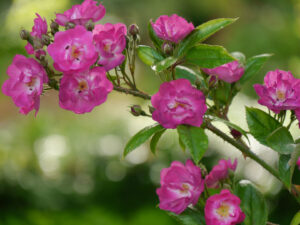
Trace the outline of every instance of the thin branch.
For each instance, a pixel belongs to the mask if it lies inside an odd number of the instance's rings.
[[[148,100],[152,99],[151,98],[151,96],[145,93],[138,90],[134,90],[121,87],[117,86],[114,86],[114,90],[120,92],[127,94],[128,94],[138,97]]]

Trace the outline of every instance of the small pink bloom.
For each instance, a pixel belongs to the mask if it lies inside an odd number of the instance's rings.
[[[106,78],[106,73],[104,69],[100,67],[96,67],[92,69],[82,72],[77,72],[70,74],[64,74],[60,84],[59,99],[59,103],[61,107],[67,110],[70,110],[78,114],[89,112],[95,107],[105,102],[107,98],[108,93],[112,91],[113,87],[112,83]]]
[[[75,28],[64,31],[59,32],[55,33],[54,42],[48,46],[48,51],[49,55],[53,58],[54,64],[53,64],[55,69],[60,71],[67,72],[84,71],[88,69],[92,65],[96,62],[98,55],[95,49],[93,42],[93,37],[92,32],[87,31],[83,26],[76,26]]]
[[[11,96],[13,100],[17,107],[20,107],[20,113],[27,114],[34,109],[38,112],[40,103],[40,96],[43,90],[43,83],[48,83],[48,78],[46,73],[43,67],[35,60],[31,58],[27,58],[21,55],[16,55],[13,60],[13,63],[8,67],[7,72],[9,79],[5,81],[2,87],[2,91],[6,96]]]
[[[266,75],[264,79],[264,85],[257,84],[253,85],[256,92],[260,98],[258,101],[259,104],[266,106],[271,110],[278,114],[282,110],[294,110],[300,107],[300,79],[295,79],[290,72],[279,70],[269,71]]]
[[[170,211],[179,214],[181,213],[191,204],[195,205],[197,203],[201,193],[203,192],[204,186],[203,180],[201,176],[201,169],[193,164],[192,160],[187,160],[186,165],[185,165],[180,162],[176,161],[172,162],[171,167],[163,169],[161,172],[161,187],[156,190],[159,197],[160,203],[159,205],[160,209]]]
[[[222,80],[228,83],[232,83],[237,81],[241,78],[244,73],[244,67],[241,66],[238,61],[234,61],[217,67],[212,69],[203,68],[203,71],[208,74],[212,76],[214,76],[221,80]]]
[[[155,110],[152,115],[153,119],[158,122],[164,127],[173,129],[181,124],[185,124],[200,127],[202,123],[204,115],[207,109],[205,102],[205,97],[202,92],[193,87],[189,81],[185,79],[178,79],[168,82],[164,82],[160,87],[159,92],[153,95],[151,99],[151,102]]]
[[[104,17],[105,13],[105,9],[103,5],[101,3],[97,6],[97,1],[90,0],[86,0],[80,5],[76,5],[72,6],[72,8],[66,11],[62,14],[56,14],[56,20],[55,20],[59,25],[64,26],[65,26],[67,22],[71,22],[77,25],[85,25],[90,19],[94,22],[96,22],[100,20]]]
[[[217,165],[213,167],[213,168],[209,174],[205,177],[205,182],[208,188],[219,188],[219,181],[222,180],[226,179],[228,176],[229,169],[230,170],[235,171],[237,166],[237,160],[236,158],[232,164],[230,159],[227,160],[221,159]]]
[[[300,156],[297,161],[297,165],[299,170],[300,170]]]
[[[194,26],[192,23],[188,23],[185,19],[175,14],[171,16],[163,15],[158,18],[155,23],[151,22],[153,29],[158,37],[164,40],[167,40],[172,42],[177,43],[182,40],[189,34],[194,30]]]
[[[98,62],[101,65],[108,71],[114,68],[119,65],[124,61],[125,57],[122,53],[126,46],[126,40],[125,36],[127,32],[126,26],[120,23],[114,24],[107,23],[103,25],[98,23],[93,30],[94,40],[96,47],[96,49],[99,54],[100,58]]]
[[[205,217],[206,225],[233,225],[238,224],[244,221],[245,217],[245,215],[242,211],[240,207],[240,199],[236,196],[230,193],[230,191],[226,189],[223,189],[220,194],[216,194],[212,196],[207,199],[204,211],[205,211]]]
[[[34,26],[32,28],[32,32],[30,33],[32,37],[35,37],[41,39],[42,37],[42,35],[46,35],[48,30],[48,27],[47,22],[45,18],[43,20],[42,17],[38,14],[36,13],[37,18],[34,19]],[[28,54],[34,54],[34,50],[33,46],[29,43],[28,42],[25,48]]]

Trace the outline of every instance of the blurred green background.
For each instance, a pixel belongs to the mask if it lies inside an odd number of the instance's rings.
[[[129,106],[138,103],[146,108],[149,103],[118,93],[110,94],[106,103],[94,109],[90,114],[78,115],[59,108],[57,93],[50,90],[41,99],[41,108],[36,118],[32,113],[27,116],[20,115],[10,98],[0,93],[0,224],[7,225],[135,225],[174,225],[178,223],[157,208],[158,200],[155,191],[159,184],[159,175],[161,168],[168,167],[172,160],[184,160],[190,156],[178,148],[176,132],[170,131],[160,140],[158,153],[156,157],[149,153],[148,145],[144,145],[124,159],[121,158],[122,150],[129,137],[145,126],[153,123],[152,119],[136,118],[129,113]],[[233,103],[229,116],[235,122],[246,128],[243,105],[252,105],[258,107],[255,93],[252,87],[253,83],[262,81],[266,71],[278,68],[290,71],[300,79],[300,0],[294,0],[141,0],[102,0],[108,12],[102,22],[122,22],[126,24],[136,23],[140,26],[142,43],[149,44],[146,26],[151,18],[155,19],[160,15],[177,13],[198,25],[208,20],[220,17],[240,17],[237,22],[209,39],[208,43],[224,45],[229,51],[240,51],[245,53],[247,57],[263,53],[275,53],[255,79],[245,85],[242,92]],[[6,70],[15,54],[25,54],[25,42],[20,40],[18,34],[21,27],[31,30],[36,11],[49,21],[55,17],[54,12],[61,12],[82,1],[65,0],[0,0],[0,83],[7,79]],[[289,223],[299,208],[296,203],[274,178],[250,160],[245,160],[237,150],[210,135],[210,148],[204,159],[204,163],[210,168],[222,157],[238,158],[239,164],[237,175],[253,181],[267,197],[270,212],[269,221],[285,225]],[[159,85],[159,80],[151,70],[138,61],[138,85],[145,91],[153,94]],[[251,147],[271,165],[276,166],[277,156],[271,151],[251,140]],[[295,172],[294,182],[300,184],[299,170]],[[300,135],[299,128],[293,126],[295,138]]]

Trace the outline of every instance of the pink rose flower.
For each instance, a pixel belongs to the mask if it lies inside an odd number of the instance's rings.
[[[300,170],[300,156],[297,161],[297,165],[299,170]]]
[[[61,107],[67,110],[70,110],[78,114],[89,112],[95,107],[105,102],[107,98],[108,93],[112,91],[113,87],[112,83],[106,78],[106,73],[104,69],[100,67],[94,67],[96,68],[82,72],[77,72],[70,74],[64,74],[62,78],[60,83],[59,100],[60,107]]]
[[[192,160],[187,160],[186,165],[185,165],[180,162],[176,161],[172,162],[171,167],[163,169],[161,172],[161,187],[157,189],[157,193],[159,197],[160,203],[159,205],[160,209],[170,211],[179,214],[181,213],[191,204],[195,205],[204,189],[204,184],[203,180],[201,176],[201,169],[193,164]]]
[[[167,40],[176,43],[178,43],[194,30],[194,26],[192,23],[188,23],[185,19],[175,14],[171,16],[163,15],[158,18],[154,24],[151,20],[151,22],[153,29],[158,37],[164,40]]]
[[[217,67],[212,69],[205,68],[201,69],[206,73],[219,79],[224,81],[228,83],[232,83],[237,81],[241,78],[244,73],[244,67],[241,66],[238,61],[234,61]]]
[[[48,51],[49,55],[53,58],[54,64],[53,64],[55,69],[64,72],[86,71],[88,68],[96,62],[98,55],[95,49],[93,42],[93,37],[92,32],[87,31],[83,26],[76,26],[75,28],[64,31],[59,32],[55,33],[54,42],[48,46]]]
[[[21,55],[16,55],[13,60],[12,64],[8,67],[7,72],[9,79],[5,81],[2,87],[2,91],[6,96],[11,96],[16,106],[20,108],[20,113],[27,114],[34,109],[36,110],[36,115],[38,111],[40,103],[40,96],[43,90],[43,83],[48,83],[48,78],[46,73],[43,67],[35,60],[31,58],[27,58]]]
[[[177,127],[178,125],[183,124],[200,127],[202,123],[204,115],[207,109],[205,102],[205,98],[204,94],[200,91],[193,87],[189,81],[185,79],[178,79],[168,82],[164,82],[160,87],[159,92],[153,95],[151,99],[152,104],[155,109],[152,115],[153,119],[158,122],[164,127],[173,129]]]
[[[258,101],[259,104],[266,106],[271,110],[276,113],[278,113],[282,110],[294,110],[300,107],[300,79],[294,78],[291,72],[283,71],[278,69],[274,71],[269,71],[266,75],[264,79],[264,85],[257,84],[253,85],[256,92],[260,98]]]
[[[230,191],[226,189],[223,189],[220,194],[216,194],[212,196],[207,199],[204,211],[205,211],[205,217],[206,225],[233,225],[238,224],[244,221],[245,217],[245,215],[242,211],[240,207],[240,199],[236,196],[230,193]]]
[[[228,176],[229,169],[230,170],[235,171],[237,166],[237,160],[236,158],[232,164],[230,159],[226,160],[222,159],[218,162],[218,164],[214,166],[210,173],[205,177],[205,182],[208,188],[219,188],[219,181],[222,180],[226,179]]]
[[[42,37],[42,35],[46,35],[48,30],[48,27],[47,22],[45,18],[43,20],[42,17],[38,14],[36,13],[37,18],[34,19],[34,26],[32,28],[32,32],[30,33],[32,37],[35,37],[41,39]],[[34,54],[34,50],[33,46],[29,43],[28,42],[25,48],[28,54]]]
[[[103,25],[98,23],[93,30],[94,40],[96,47],[97,52],[99,53],[100,59],[98,62],[99,65],[101,65],[108,71],[114,68],[119,65],[124,61],[125,57],[122,53],[126,46],[126,40],[125,35],[126,37],[127,30],[125,25],[120,23],[114,24],[107,23]]]
[[[59,25],[64,26],[65,26],[67,22],[71,22],[77,25],[85,25],[90,19],[94,22],[96,22],[100,20],[104,17],[105,13],[105,8],[101,3],[97,6],[97,1],[90,0],[86,0],[80,5],[76,5],[72,6],[72,8],[66,11],[62,14],[56,14],[56,20],[55,20]]]

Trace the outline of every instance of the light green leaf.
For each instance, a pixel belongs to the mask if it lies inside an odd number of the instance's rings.
[[[186,61],[187,63],[191,63],[199,66],[203,68],[214,68],[221,65],[228,63],[235,60],[226,50],[224,47],[220,46],[201,44],[199,44],[190,49],[187,53],[186,57]]]
[[[293,219],[294,220],[292,220],[290,225],[299,225],[300,223],[300,211],[298,211],[295,215]]]
[[[254,56],[250,58],[246,61],[245,71],[243,75],[239,81],[242,85],[243,84],[254,76],[262,67],[265,63],[272,55],[273,54],[263,54],[255,56]]]
[[[280,123],[271,116],[263,111],[259,109],[246,107],[246,117],[248,125],[250,132],[261,144],[265,145],[282,154],[288,154],[292,152],[294,148],[294,142],[292,137],[290,133],[287,128],[283,127]]]
[[[199,127],[196,127],[184,125],[181,125],[177,127],[178,134],[180,139],[183,143],[189,150],[195,163],[198,163],[201,159],[205,153],[208,147],[208,138],[203,129]]]
[[[207,22],[196,27],[194,31],[186,38],[181,42],[180,43],[176,51],[175,55],[179,57],[187,53],[192,47],[208,38],[208,37],[212,35],[218,31],[231,24],[237,20],[235,17],[235,19],[229,18],[221,18],[217,19],[211,20]]]
[[[155,133],[165,128],[158,124],[154,124],[154,125],[146,127],[141,130],[130,139],[127,143],[125,147],[123,155],[124,157],[129,153],[141,145],[147,140]]]
[[[157,144],[160,139],[162,135],[166,130],[167,129],[164,129],[160,130],[154,134],[150,142],[150,148],[152,153],[155,154],[156,150],[156,148]]]
[[[241,199],[241,208],[244,213],[245,213],[246,217],[243,223],[243,224],[248,225],[265,225],[267,221],[268,217],[268,211],[266,203],[263,195],[252,185],[250,181],[242,181],[238,184],[237,184],[234,191],[237,196]]]
[[[205,221],[204,214],[201,210],[201,212],[188,208],[182,213],[180,214],[179,215],[171,212],[168,212],[168,216],[169,215],[174,218],[183,225],[205,225]]]
[[[148,46],[143,45],[139,45],[137,48],[137,52],[138,56],[142,61],[143,62],[147,65],[151,66],[155,63],[160,61],[164,59],[164,57],[158,52],[152,48]]]
[[[154,71],[158,72],[158,73],[163,71],[164,70],[165,70],[174,64],[177,60],[177,59],[173,57],[169,57],[164,59],[163,60],[156,63],[151,67]]]
[[[197,73],[193,70],[187,67],[183,66],[176,66],[175,73],[176,79],[180,79],[181,78],[188,79],[193,85],[197,79],[199,80],[203,80],[203,78]]]

